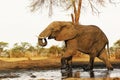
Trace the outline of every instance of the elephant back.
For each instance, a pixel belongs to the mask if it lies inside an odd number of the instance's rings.
[[[102,30],[98,27],[94,25],[80,25],[75,28],[78,30],[78,39],[77,37],[78,41],[79,50],[86,53],[90,53],[91,52],[95,49],[97,50],[95,51],[100,51],[106,44],[107,42],[108,44],[108,40],[106,36]]]

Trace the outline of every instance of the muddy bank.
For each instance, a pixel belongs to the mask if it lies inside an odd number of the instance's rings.
[[[32,60],[28,60],[14,61],[6,61],[0,60],[0,66],[1,64],[0,69],[0,70],[4,70],[8,69],[6,70],[17,69],[51,69],[60,68],[60,64],[61,66],[60,62],[60,58],[45,58],[47,59],[42,59],[34,60],[30,59]],[[74,59],[73,60],[73,67],[75,68],[79,68],[77,67],[81,68],[87,66],[88,62],[88,60],[84,60],[77,58],[79,59],[76,58]],[[96,60],[95,63],[95,68],[105,68],[105,64],[102,62],[98,60]],[[119,64],[120,66],[120,60],[114,60],[112,61],[111,62],[114,68],[120,68]]]
[[[82,67],[80,68],[85,67],[88,65],[88,62],[80,61],[81,62],[77,61],[79,62],[73,62],[73,68],[75,68]],[[106,68],[105,64],[102,62],[95,62],[94,67],[97,68]],[[112,66],[115,68],[119,68],[120,70],[120,62],[118,61],[113,61],[115,62],[111,62]]]
[[[120,78],[116,78],[118,77],[114,78],[82,78],[84,79],[80,78],[72,78],[62,79],[65,80],[120,80]]]
[[[2,61],[1,59],[0,63],[1,67],[0,65],[0,70],[5,70],[18,69],[50,69],[59,68],[60,66],[60,62],[52,59],[48,60],[49,59],[43,59],[41,60],[28,60],[16,61],[12,62]]]

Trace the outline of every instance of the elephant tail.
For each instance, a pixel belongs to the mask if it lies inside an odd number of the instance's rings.
[[[110,53],[109,46],[109,42],[107,42],[107,51],[109,59],[110,59]]]

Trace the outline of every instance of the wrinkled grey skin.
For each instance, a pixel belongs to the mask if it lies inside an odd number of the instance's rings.
[[[106,68],[107,66],[108,70],[112,70],[113,68],[109,61],[108,62],[108,57],[106,52],[105,50],[105,46],[108,45],[108,47],[107,51],[109,52],[109,43],[107,38],[103,31],[101,29],[94,25],[75,25],[71,23],[73,22],[56,21],[48,25],[48,26],[44,31],[39,34],[38,41],[39,45],[44,46],[48,45],[47,44],[47,42],[46,38],[50,39],[54,39],[58,41],[65,41],[65,44],[66,48],[65,53],[62,58],[61,60],[62,68],[64,68],[68,70],[72,70],[67,68],[71,68],[72,61],[71,61],[73,56],[75,55],[77,51],[79,51],[89,55],[90,57],[89,63],[88,67],[83,70],[92,70],[94,66],[94,61],[95,57],[97,57],[103,61],[106,65]]]

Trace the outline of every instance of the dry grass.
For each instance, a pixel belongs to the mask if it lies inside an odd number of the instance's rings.
[[[9,62],[13,62],[26,60],[37,60],[48,59],[48,57],[23,57],[21,58],[0,58],[0,60]]]
[[[0,60],[10,62],[20,61],[27,60],[37,60],[50,59],[58,59],[56,58],[60,59],[62,57],[57,57],[53,56],[49,57],[45,56],[31,57],[27,56],[29,57],[27,57],[13,58],[0,58]],[[89,61],[89,56],[84,54],[85,55],[82,55],[78,57],[77,56],[73,57],[73,59],[71,60],[76,61],[87,61],[85,62]],[[110,59],[110,61],[117,61],[115,60],[120,61],[120,59],[116,59],[115,56],[112,56]],[[101,60],[96,57],[95,60],[95,62],[101,62]]]
[[[0,65],[0,70],[5,69],[11,68],[10,69],[12,68],[13,69],[17,67],[22,68],[26,68],[24,69],[28,68],[31,68],[35,66],[42,68],[42,69],[47,68],[51,68],[56,67],[56,68],[60,67],[60,63],[61,57],[54,57],[56,56],[52,57],[44,57],[38,56],[40,57],[29,57],[15,58],[0,58],[0,63],[1,67]],[[89,56],[87,55],[83,55],[78,57],[73,57],[73,63],[76,63],[74,64],[79,63],[85,63],[89,61]],[[112,58],[109,60],[113,63],[117,63],[115,62],[120,63],[120,58],[119,60],[114,58]],[[102,61],[97,58],[95,58],[95,62],[100,62]]]

